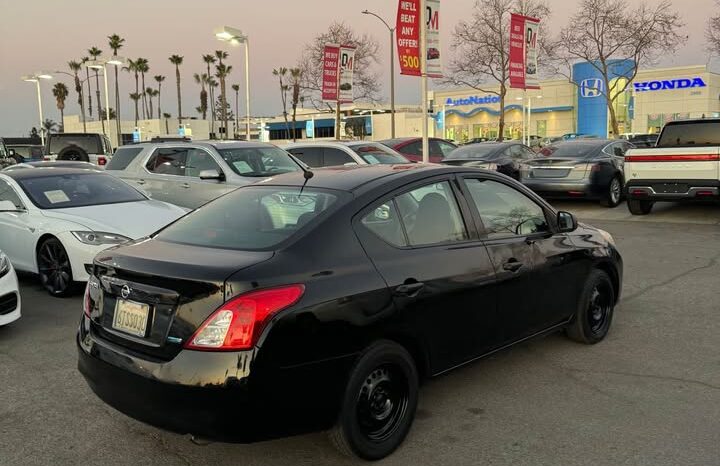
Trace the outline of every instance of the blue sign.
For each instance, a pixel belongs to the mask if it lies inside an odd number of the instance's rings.
[[[439,111],[436,115],[436,122],[438,129],[443,130],[445,127],[445,112]]]
[[[471,105],[490,104],[495,104],[500,102],[500,97],[498,96],[488,95],[483,97],[477,96],[473,96],[466,98],[455,99],[449,98],[446,100],[445,104],[451,106]]]
[[[184,137],[185,135],[185,130],[184,126],[179,126],[178,131],[178,135]]]
[[[599,97],[603,95],[605,91],[604,81],[599,78],[590,78],[582,81],[580,85],[580,93],[581,97],[586,98],[592,98]]]
[[[701,77],[695,77],[693,78],[685,78],[665,80],[659,80],[644,82],[637,82],[633,83],[634,89],[637,92],[655,91],[666,90],[684,89],[700,87],[700,88],[707,87],[707,85]]]
[[[133,143],[139,143],[141,139],[141,133],[138,129],[134,130],[132,134],[133,138]]]
[[[313,120],[310,120],[306,121],[306,138],[314,138],[314,122]]]

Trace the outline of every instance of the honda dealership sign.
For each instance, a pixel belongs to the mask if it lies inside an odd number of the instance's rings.
[[[532,89],[540,89],[539,83],[538,66],[537,60],[538,54],[538,33],[540,20],[517,14],[512,14],[510,28],[510,50],[509,75],[511,88]]]

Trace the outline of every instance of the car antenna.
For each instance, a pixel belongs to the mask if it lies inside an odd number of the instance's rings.
[[[310,179],[314,177],[314,173],[308,168],[302,164],[300,164],[301,169],[303,170],[304,175],[304,182],[301,188],[299,195],[302,195],[302,193],[307,183]]]

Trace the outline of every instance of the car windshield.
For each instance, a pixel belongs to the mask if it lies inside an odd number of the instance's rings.
[[[502,149],[506,146],[500,144],[484,143],[479,143],[477,144],[472,144],[458,148],[450,153],[446,158],[446,160],[462,160],[466,159],[489,160],[496,158],[502,153]]]
[[[541,153],[546,156],[569,158],[585,158],[600,148],[601,145],[584,143],[576,143],[568,142],[546,147],[542,149]]]
[[[348,146],[362,158],[366,162],[370,164],[402,164],[409,163],[408,159],[386,147],[379,144],[356,144]]]
[[[69,146],[75,146],[80,148],[89,154],[101,154],[103,152],[99,144],[100,142],[98,135],[89,134],[85,135],[75,135],[70,134],[66,135],[52,135],[50,139],[50,153],[57,154],[63,149]]]
[[[298,164],[290,157],[288,153],[278,148],[272,147],[254,147],[250,148],[222,148],[217,150],[229,166],[235,173],[241,176],[252,177],[266,177],[300,170]]]
[[[100,173],[79,173],[77,174],[61,174],[17,179],[18,183],[34,204],[41,209],[57,209],[123,203],[143,201],[148,199],[126,183],[108,174]]]
[[[306,188],[301,192],[300,188],[254,186],[239,189],[208,204],[169,226],[157,234],[155,238],[162,241],[205,247],[244,250],[258,250],[270,248],[288,239],[305,225],[313,221],[329,209],[338,199],[337,195],[329,191]]]

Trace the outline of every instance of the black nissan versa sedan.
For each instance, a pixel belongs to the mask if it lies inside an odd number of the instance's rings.
[[[583,138],[559,142],[545,147],[540,151],[541,156],[527,163],[528,169],[522,171],[520,181],[534,191],[546,198],[582,198],[599,200],[604,207],[616,207],[621,203],[624,186],[624,155],[633,145],[623,140],[615,140]]]
[[[460,166],[480,168],[497,171],[513,178],[519,180],[521,172],[528,162],[538,157],[530,148],[519,142],[509,141],[511,142],[490,142],[465,145],[456,149],[441,161],[442,164]]]
[[[412,424],[418,400],[418,382],[535,336],[563,329],[571,339],[590,344],[601,341],[608,332],[622,285],[622,260],[609,233],[576,222],[572,214],[556,211],[520,183],[491,171],[436,165],[411,164],[338,167],[286,174],[232,192],[196,210],[148,238],[104,251],[96,257],[84,300],[84,313],[78,331],[79,369],[94,392],[108,404],[136,419],[170,430],[211,439],[245,442],[327,428],[340,451],[373,461],[388,455],[401,444]]]

